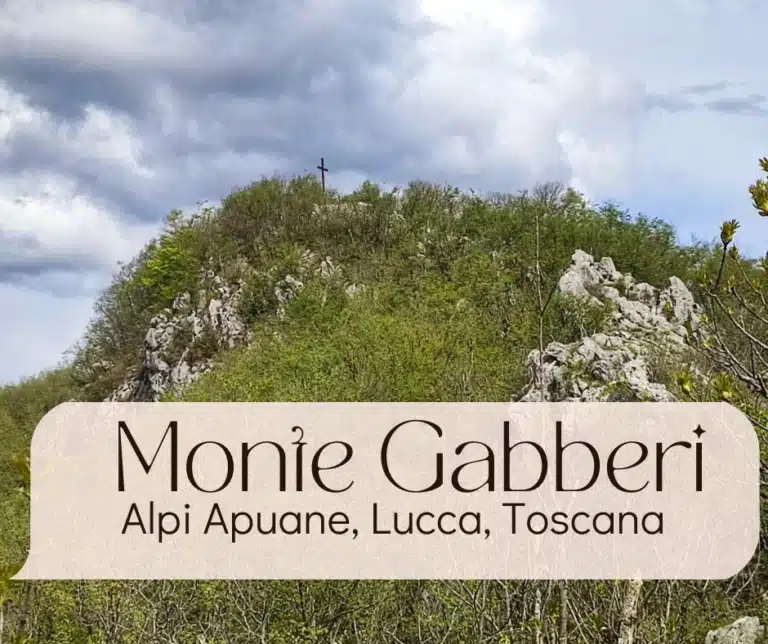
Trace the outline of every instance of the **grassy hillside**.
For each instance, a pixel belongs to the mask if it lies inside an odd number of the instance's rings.
[[[544,294],[550,293],[577,247],[597,257],[612,256],[618,270],[661,288],[673,274],[694,286],[718,271],[718,248],[680,245],[671,226],[658,220],[632,216],[613,205],[591,205],[576,193],[549,184],[526,194],[481,196],[417,182],[400,193],[384,193],[369,183],[350,195],[324,194],[314,178],[266,179],[231,194],[218,209],[203,208],[193,215],[170,214],[164,232],[121,272],[98,302],[93,320],[67,367],[0,390],[0,566],[11,570],[22,563],[28,539],[28,507],[22,474],[11,460],[26,455],[31,431],[47,410],[68,399],[101,401],[142,363],[144,336],[151,320],[182,292],[197,293],[203,269],[246,284],[240,312],[254,332],[249,346],[218,354],[213,343],[199,345],[200,358],[214,358],[217,366],[180,396],[187,401],[495,401],[511,399],[526,384],[525,358],[540,343],[536,266],[539,259]],[[535,631],[556,639],[562,602],[556,584],[399,582],[271,583],[112,583],[39,583],[0,590],[15,601],[5,611],[7,633],[26,633],[34,642],[200,642],[302,642],[508,642],[531,638]],[[761,599],[766,571],[757,563],[731,584],[648,584],[639,614],[638,641],[702,641],[707,630],[748,612],[767,611]],[[568,633],[574,641],[617,641],[623,585],[611,583],[571,583]],[[571,342],[602,328],[603,318],[564,296],[555,296],[542,321],[543,341]],[[342,271],[335,281],[309,276],[301,293],[281,310],[273,292],[277,280],[296,269],[306,251],[331,259]],[[663,376],[673,388],[687,385],[672,369]],[[356,298],[345,294],[349,284],[365,286]],[[543,607],[534,620],[536,601]]]

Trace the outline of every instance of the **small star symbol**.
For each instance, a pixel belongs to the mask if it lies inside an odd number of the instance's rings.
[[[705,433],[705,432],[699,424],[696,429],[692,431],[697,435],[697,436],[700,440],[702,434]]]

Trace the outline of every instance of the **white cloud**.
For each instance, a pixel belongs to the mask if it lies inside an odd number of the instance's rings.
[[[102,107],[89,103],[82,105],[83,116],[75,122],[59,122],[48,112],[31,104],[26,96],[11,89],[0,78],[0,150],[6,158],[13,151],[14,140],[25,139],[54,150],[68,162],[75,163],[84,160],[91,162],[106,162],[114,164],[124,171],[146,177],[151,176],[151,171],[142,164],[141,158],[145,143],[139,138],[131,121],[127,116],[112,113]]]
[[[420,4],[425,14],[439,29],[416,44],[406,59],[411,73],[404,91],[383,98],[385,119],[405,130],[423,149],[421,163],[428,173],[474,176],[507,174],[527,184],[557,178],[569,179],[586,191],[606,194],[627,179],[633,138],[644,95],[639,84],[575,50],[545,53],[540,50],[538,40],[548,23],[548,7],[538,0],[518,0],[502,3],[495,0],[477,0],[471,3],[437,0],[425,0]],[[560,167],[563,177],[552,177],[553,169]]]
[[[67,124],[60,126],[57,132],[73,161],[85,159],[116,162],[127,171],[146,178],[151,177],[154,173],[140,162],[145,142],[138,138],[130,120],[124,116],[114,114],[99,106],[89,104],[84,107],[84,118],[74,126]]]
[[[132,3],[107,0],[90,1],[86,0],[5,0],[0,19],[0,50],[26,53],[33,57],[50,54],[94,66],[103,66],[108,63],[119,64],[141,60],[147,63],[163,64],[178,60],[180,53],[192,50],[195,46],[195,34],[186,32],[171,21]]]
[[[421,12],[429,19],[440,26],[453,30],[475,31],[479,34],[486,34],[490,30],[502,31],[509,42],[526,42],[539,28],[546,14],[541,2],[534,0],[485,0],[477,2],[467,3],[460,0],[421,0],[420,5]]]
[[[0,82],[0,141],[4,144],[0,148],[6,154],[10,149],[5,139],[21,131],[26,132],[40,132],[50,127],[48,116],[39,110],[34,109],[23,95],[13,91],[4,84]]]
[[[617,186],[623,178],[621,168],[625,161],[624,150],[620,150],[613,142],[609,141],[603,146],[599,146],[567,130],[558,133],[558,140],[571,167],[575,171],[570,181],[571,186],[582,193],[590,199],[594,199],[594,190],[604,194]]]
[[[63,174],[67,166],[57,173],[33,168],[15,174],[0,173],[0,243],[6,238],[0,263],[0,269],[54,265],[59,267],[70,264],[75,271],[82,265],[109,270],[119,261],[129,258],[145,243],[155,227],[131,225],[121,218],[122,213],[86,194],[72,177]],[[139,162],[143,142],[135,137],[129,120],[92,105],[85,105],[83,119],[74,123],[57,123],[51,114],[30,104],[24,96],[0,84],[0,145],[6,159],[13,153],[14,143],[22,137],[58,150],[60,159],[76,164],[81,158],[93,162],[110,162],[125,173],[152,176]],[[15,244],[13,240],[22,240],[23,244]]]
[[[99,205],[83,194],[77,194],[74,183],[64,178],[37,174],[29,174],[10,178],[0,176],[0,233],[11,238],[27,238],[36,242],[23,250],[7,249],[12,259],[24,259],[25,263],[50,263],[58,265],[72,264],[75,271],[82,264],[109,270],[118,262],[132,257],[156,230],[156,226],[130,226],[120,219],[119,215]],[[5,262],[0,258],[0,268]]]

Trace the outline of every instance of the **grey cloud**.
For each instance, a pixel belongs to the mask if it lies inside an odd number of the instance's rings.
[[[42,108],[63,121],[75,121],[83,116],[85,106],[89,102],[116,108],[128,113],[142,115],[149,105],[147,97],[140,87],[147,81],[141,77],[115,73],[107,69],[90,69],[51,57],[28,57],[21,54],[0,55],[0,77],[16,90],[28,97],[33,104]]]
[[[60,297],[86,295],[94,296],[107,284],[110,274],[116,270],[117,260],[111,262],[103,254],[99,257],[89,254],[83,249],[53,248],[45,245],[30,232],[25,233],[4,231],[0,228],[0,287],[11,285],[45,293],[54,293]]]
[[[15,287],[42,294],[54,294],[60,298],[85,297],[96,298],[109,283],[108,274],[98,271],[90,272],[82,268],[73,270],[71,265],[64,264],[59,266],[46,265],[35,272],[25,271],[14,274],[12,273],[4,275],[2,267],[0,267],[0,283],[10,284]],[[4,276],[12,278],[5,281]]]
[[[719,92],[727,89],[733,86],[729,81],[720,81],[711,83],[697,84],[690,85],[680,88],[680,93],[685,94],[703,95],[715,92]]]
[[[727,114],[752,115],[763,115],[768,113],[768,96],[754,93],[745,96],[735,97],[708,98],[696,100],[691,96],[703,97],[733,86],[729,83],[720,82],[709,84],[684,87],[674,92],[664,93],[649,93],[646,98],[646,108],[650,110],[655,109],[670,112],[697,111],[709,111]]]
[[[753,114],[768,114],[768,99],[765,95],[752,94],[751,95],[739,98],[722,98],[709,101],[704,104],[705,108],[713,111],[731,114],[742,114],[746,115]]]
[[[102,261],[81,253],[56,252],[46,248],[31,234],[10,233],[0,230],[0,283],[14,283],[25,277],[39,278],[50,272],[78,273],[82,271],[97,271],[107,269]]]
[[[0,220],[0,286],[17,285],[60,294],[64,290],[69,293],[92,292],[94,282],[99,289],[104,281],[114,271],[118,261],[126,259],[125,255],[137,251],[143,242],[149,238],[152,227],[145,227],[133,230],[107,218],[100,218],[97,210],[88,210],[96,204],[85,205],[81,200],[75,204],[72,213],[66,211],[67,205],[62,197],[67,193],[51,194],[41,189],[35,197],[18,197],[15,204],[22,212],[29,207],[29,221],[41,226],[54,225],[54,229],[41,229],[38,234],[32,223],[23,228],[24,218],[11,218],[11,230],[4,229]],[[55,222],[57,210],[59,217],[74,217],[73,221]],[[13,206],[5,202],[2,207],[7,210]],[[61,188],[54,185],[54,191]]]
[[[399,21],[397,12],[404,4],[403,0],[392,3],[366,3],[342,2],[330,7],[294,0],[267,4],[238,0],[213,9],[211,4],[196,11],[185,5],[181,16],[177,3],[158,3],[164,10],[164,16],[176,32],[185,36],[185,47],[161,57],[136,51],[132,56],[92,56],[86,46],[63,57],[57,43],[37,42],[33,53],[25,41],[8,39],[0,43],[0,74],[20,84],[38,101],[61,114],[75,114],[83,102],[91,100],[128,112],[144,112],[148,106],[145,92],[158,82],[168,83],[184,95],[201,97],[213,94],[263,97],[304,96],[313,78],[330,68],[338,69],[343,75],[365,77],[367,65],[391,60],[399,46],[426,29],[416,22],[408,24]]]
[[[698,105],[688,98],[682,93],[677,94],[649,94],[646,98],[646,109],[650,110],[654,109],[658,109],[669,112],[676,112],[689,111],[698,109]]]
[[[7,262],[9,257],[13,254],[39,251],[42,247],[37,238],[30,234],[11,232],[0,230],[0,263]],[[22,200],[18,200],[20,205]]]
[[[415,0],[376,2],[297,0],[269,3],[238,0],[178,3],[167,0],[134,0],[131,5],[151,14],[164,38],[139,43],[116,32],[112,50],[96,51],[100,34],[29,42],[16,33],[0,38],[0,78],[49,113],[58,124],[78,122],[87,103],[98,104],[130,117],[145,148],[141,162],[155,174],[147,178],[103,160],[76,153],[29,131],[11,140],[4,167],[10,174],[31,168],[64,173],[76,182],[79,194],[89,195],[131,223],[158,222],[172,208],[192,204],[200,199],[217,199],[265,174],[313,171],[321,155],[331,167],[330,181],[348,175],[379,177],[398,184],[417,177],[450,182],[480,190],[516,190],[542,178],[569,181],[571,170],[554,136],[557,130],[605,120],[589,103],[589,95],[552,128],[552,140],[536,139],[532,145],[538,158],[483,162],[479,168],[461,169],[433,157],[432,150],[440,143],[430,121],[444,107],[436,103],[410,115],[411,105],[401,109],[400,97],[422,65],[413,46],[432,28],[417,17]],[[738,107],[710,96],[731,86],[721,80],[646,97],[645,108],[676,112],[707,108],[724,111]],[[60,270],[67,261],[75,268],[89,266],[86,257],[52,257],[39,249],[9,254],[0,268],[6,281]],[[496,145],[494,130],[480,116],[446,126],[448,135],[464,136],[479,159]],[[528,79],[534,74],[542,88],[557,82],[555,68],[511,70]]]
[[[391,63],[401,46],[426,28],[417,21],[401,21],[398,15],[407,11],[409,0],[387,3],[342,2],[332,6],[295,0],[271,5],[238,0],[221,4],[206,2],[193,9],[172,3],[157,3],[186,45],[170,56],[138,52],[134,57],[91,56],[87,46],[35,41],[34,46],[12,37],[0,41],[0,78],[62,124],[82,118],[84,106],[91,102],[130,116],[147,148],[143,161],[157,173],[155,177],[132,176],[101,160],[70,154],[47,141],[27,135],[14,139],[5,166],[9,172],[30,168],[53,169],[68,174],[90,193],[138,221],[157,221],[171,208],[201,197],[220,197],[232,187],[277,170],[294,171],[303,158],[310,169],[319,155],[344,159],[346,167],[364,173],[395,165],[393,156],[402,151],[405,139],[369,137],[359,142],[343,136],[342,131],[368,129],[377,117],[377,90],[368,77],[368,68]],[[174,97],[170,123],[165,121],[158,101],[165,93]],[[335,79],[326,89],[315,90],[315,83],[331,72]],[[201,132],[198,141],[189,136],[188,124],[196,120]],[[252,159],[255,150],[264,162]]]

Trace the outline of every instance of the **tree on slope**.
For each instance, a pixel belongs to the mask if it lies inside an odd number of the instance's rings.
[[[712,383],[719,397],[736,405],[745,412],[760,431],[768,431],[768,253],[760,260],[744,259],[733,241],[740,224],[735,219],[722,223],[720,235],[720,246],[713,274],[701,282],[705,311],[702,328],[696,335],[696,345],[711,361],[717,372]],[[749,189],[754,207],[762,217],[768,216],[768,180],[760,178]],[[760,168],[768,179],[768,157],[760,160]]]

